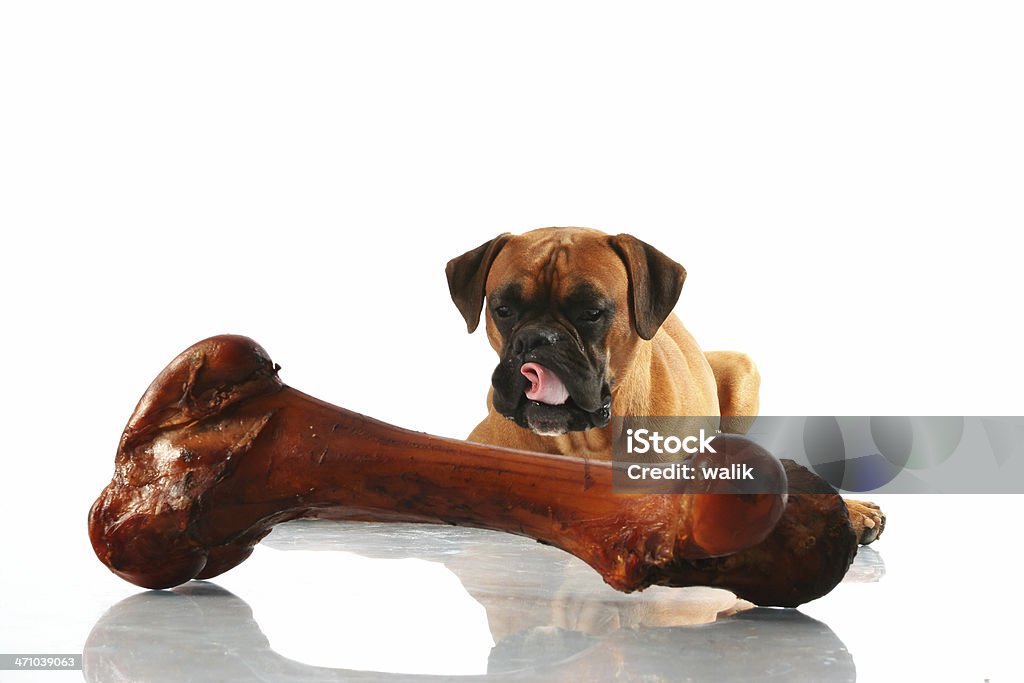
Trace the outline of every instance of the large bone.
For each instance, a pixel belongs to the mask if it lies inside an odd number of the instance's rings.
[[[586,561],[614,588],[629,592],[654,584],[680,586],[700,584],[729,588],[760,605],[796,605],[826,593],[842,578],[857,548],[841,497],[804,469],[786,464],[791,483],[788,506],[780,495],[624,495],[612,493],[612,464],[484,446],[400,429],[323,402],[282,384],[266,351],[246,337],[220,336],[197,343],[175,358],[150,385],[125,428],[116,457],[114,477],[90,510],[89,531],[96,554],[115,574],[142,587],[163,588],[218,575],[245,560],[254,546],[279,522],[309,517],[457,524],[519,533],[562,549]]]

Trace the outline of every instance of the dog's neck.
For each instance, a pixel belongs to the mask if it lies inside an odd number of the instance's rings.
[[[598,460],[612,460],[612,425],[602,428],[595,428],[580,432],[572,432],[556,437],[541,437],[547,439],[557,444],[557,452],[564,455],[588,458]]]

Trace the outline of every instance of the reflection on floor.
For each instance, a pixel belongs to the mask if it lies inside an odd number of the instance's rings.
[[[332,522],[297,522],[280,526],[263,543],[278,549],[336,549],[376,558],[417,558],[441,562],[455,574],[472,597],[485,607],[494,642],[487,665],[488,676],[501,680],[726,680],[856,680],[856,669],[847,648],[827,626],[794,610],[758,609],[725,591],[704,588],[674,589],[655,587],[629,596],[610,590],[593,570],[569,554],[509,535],[452,527]],[[210,582],[193,582],[172,591],[139,593],[113,606],[95,625],[85,646],[85,676],[88,681],[264,680],[273,681],[407,680],[409,675],[314,667],[281,656],[272,649],[246,601]],[[877,553],[862,550],[848,580],[876,581],[885,570]]]

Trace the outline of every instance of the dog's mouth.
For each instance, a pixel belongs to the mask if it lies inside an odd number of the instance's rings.
[[[589,397],[582,387],[574,386],[573,378],[564,370],[559,371],[533,361],[520,364],[517,374],[512,375],[513,363],[502,364],[496,369],[494,379],[495,392],[494,397],[495,408],[507,418],[513,420],[520,426],[544,436],[557,436],[573,431],[584,431],[607,426],[611,416],[611,394],[609,385],[605,382],[598,392],[590,392]],[[507,393],[497,389],[503,385],[510,388]]]

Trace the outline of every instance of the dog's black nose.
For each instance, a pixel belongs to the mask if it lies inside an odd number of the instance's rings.
[[[515,354],[520,355],[531,351],[541,346],[554,344],[558,341],[559,337],[558,333],[553,330],[533,327],[525,329],[519,332],[514,339],[512,348]]]

